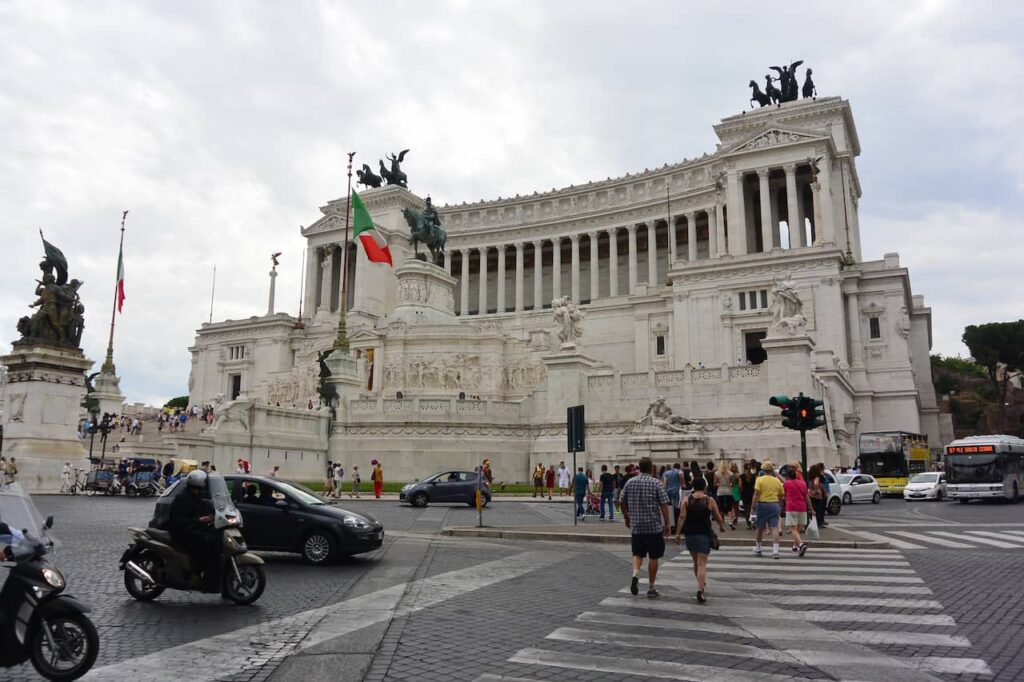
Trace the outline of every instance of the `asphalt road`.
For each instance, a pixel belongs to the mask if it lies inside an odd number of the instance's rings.
[[[443,526],[475,524],[476,512],[465,506],[410,508],[391,502],[343,502],[343,506],[372,513],[386,525],[386,542],[382,550],[321,568],[306,567],[296,556],[268,555],[268,589],[254,607],[237,607],[214,596],[168,591],[153,604],[137,603],[126,594],[116,562],[128,542],[127,527],[146,524],[154,504],[148,500],[40,496],[36,504],[55,519],[54,534],[64,542],[55,559],[68,578],[71,592],[93,607],[102,647],[92,679],[160,680],[184,675],[194,680],[387,679],[641,679],[676,675],[707,676],[710,670],[685,668],[695,665],[757,678],[851,679],[845,658],[871,662],[855,679],[1019,679],[1024,676],[1024,561],[1024,505],[883,502],[850,506],[831,521],[853,532],[914,544],[879,554],[809,553],[806,563],[787,556],[784,561],[756,564],[746,551],[713,554],[709,609],[687,617],[694,605],[687,556],[670,562],[661,579],[662,598],[654,603],[619,592],[628,584],[628,548],[453,539],[435,535]],[[491,526],[572,522],[571,505],[495,501],[484,513]],[[0,672],[0,680],[36,679],[29,666]],[[750,625],[749,613],[761,614],[764,630]],[[785,633],[798,625],[800,650]],[[852,616],[806,616],[807,612],[856,613]],[[905,658],[916,666],[909,677],[900,665]],[[692,630],[693,622],[710,624],[711,631]],[[668,673],[653,664],[674,662]]]

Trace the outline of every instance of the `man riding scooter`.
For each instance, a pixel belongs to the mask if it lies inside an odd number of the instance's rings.
[[[213,505],[209,498],[207,487],[208,474],[200,469],[189,473],[185,482],[188,488],[187,494],[177,496],[171,505],[168,530],[175,544],[189,554],[194,569],[202,574],[204,589],[211,589],[219,584],[223,534],[213,527],[214,518]]]

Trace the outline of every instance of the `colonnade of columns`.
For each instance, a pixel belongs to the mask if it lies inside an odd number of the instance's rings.
[[[314,248],[314,253],[320,272],[317,278],[317,288],[314,300],[316,311],[331,312],[338,312],[340,308],[341,281],[344,269],[343,264],[344,244],[334,243]],[[348,283],[347,292],[350,308],[354,297],[353,284],[355,280],[356,257],[356,247],[354,242],[350,242],[349,253]]]
[[[724,253],[720,246],[726,244],[720,222],[721,208],[713,206],[674,216],[669,226],[663,218],[644,223],[501,245],[448,247],[445,269],[460,281],[456,298],[459,315],[516,312],[547,308],[552,300],[568,294],[576,302],[586,303],[602,298],[636,293],[637,284],[660,285],[672,262],[714,258]],[[619,283],[620,252],[625,254],[626,282]],[[568,269],[568,281],[564,282],[563,267]],[[678,251],[679,242],[685,242],[685,251]],[[510,286],[509,271],[515,275]]]

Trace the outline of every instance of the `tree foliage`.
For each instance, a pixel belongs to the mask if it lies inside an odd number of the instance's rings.
[[[164,407],[173,409],[176,408],[186,408],[189,403],[189,396],[180,396],[171,399],[165,403]]]
[[[1000,423],[1005,413],[1005,404],[1011,374],[1024,368],[1024,319],[1013,322],[999,322],[967,326],[962,337],[975,362],[985,368],[992,386],[998,393],[998,408]]]
[[[988,374],[986,368],[980,365],[970,358],[962,358],[958,356],[943,356],[940,354],[935,354],[931,356],[931,363],[933,367],[941,368],[953,373],[981,378],[988,378]]]

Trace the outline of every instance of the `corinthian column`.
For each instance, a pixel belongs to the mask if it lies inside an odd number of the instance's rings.
[[[579,247],[579,234],[574,234],[569,237],[571,245],[571,297],[574,302],[579,303],[580,299],[580,270]]]
[[[727,173],[728,221],[728,253],[734,256],[746,254],[748,250],[746,228],[746,213],[743,177],[739,171],[734,170]]]
[[[505,312],[505,291],[506,287],[505,276],[505,245],[499,245],[497,248],[497,256],[498,260],[497,267],[497,312],[501,313]]]
[[[618,228],[611,228],[608,230],[609,238],[609,296],[612,297],[618,296],[618,280],[617,239]]]
[[[677,258],[677,239],[675,222],[671,217],[667,223],[669,251],[669,268],[671,268]]]
[[[648,248],[648,285],[652,287],[657,285],[657,250],[656,227],[656,221],[652,220],[647,224]]]
[[[479,276],[478,301],[478,314],[483,315],[487,314],[487,267],[488,247],[481,247],[479,250],[479,266],[478,270]]]
[[[590,300],[595,301],[599,296],[599,245],[597,232],[589,232],[588,235],[590,247]]]
[[[516,253],[515,290],[515,299],[514,303],[516,312],[522,312],[524,305],[524,250],[525,244],[520,242],[515,245]]]
[[[542,241],[533,241],[534,258],[533,291],[533,310],[541,310],[543,306],[542,295],[542,275],[543,271],[542,264]]]
[[[772,216],[768,169],[759,169],[757,173],[759,180],[759,189],[762,243],[762,250],[765,252],[770,252],[774,245],[774,226],[772,223]]]
[[[697,260],[698,253],[697,244],[696,211],[692,211],[687,214],[688,255],[688,261],[693,262]]]
[[[796,164],[789,164],[784,168],[786,183],[787,205],[787,219],[790,249],[805,246],[803,237],[802,220],[800,216],[799,203],[797,192],[796,173]]]
[[[553,254],[552,261],[552,299],[560,298],[561,294],[561,237],[557,237],[551,240]]]
[[[719,240],[715,206],[706,210],[708,222],[708,231],[709,245],[708,258],[718,258]]]
[[[627,225],[628,239],[628,273],[629,295],[635,294],[637,279],[637,254],[636,225]]]
[[[463,248],[461,251],[461,276],[460,283],[461,287],[460,298],[460,316],[468,316],[469,294],[469,249]]]

